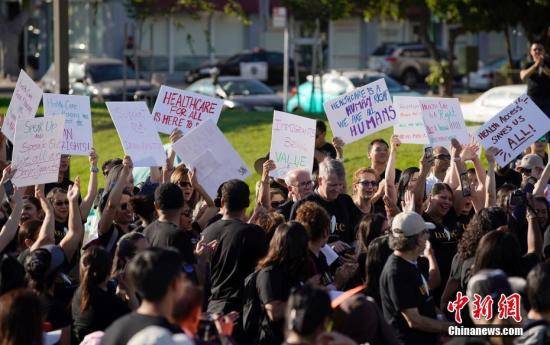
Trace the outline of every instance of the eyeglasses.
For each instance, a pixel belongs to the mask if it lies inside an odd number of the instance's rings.
[[[544,50],[541,48],[534,48],[533,51],[536,52],[541,52]]]
[[[313,183],[313,181],[309,180],[310,181],[305,181],[298,183],[296,187],[302,188],[306,188],[311,186]]]
[[[281,206],[285,201],[283,200],[279,201],[272,201],[271,203],[271,207],[275,209]]]
[[[521,168],[520,170],[522,174],[530,175],[532,171],[532,169]]]
[[[372,186],[373,187],[377,187],[379,184],[379,182],[375,181],[362,180],[357,183],[360,184],[364,187]]]
[[[182,188],[185,188],[192,187],[190,182],[184,181],[178,181],[177,184],[179,186]]]
[[[435,156],[435,159],[442,160],[449,160],[451,159],[451,155],[447,154],[440,154]]]
[[[63,205],[67,206],[69,205],[69,201],[67,200],[65,201],[57,201],[53,204],[56,206],[60,207],[61,206],[65,206]]]

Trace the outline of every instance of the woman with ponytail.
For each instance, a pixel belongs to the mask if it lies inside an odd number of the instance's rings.
[[[72,300],[72,307],[73,325],[72,329],[73,343],[80,343],[86,335],[95,331],[103,331],[115,320],[126,313],[130,312],[130,308],[123,300],[116,296],[114,288],[110,289],[107,283],[110,277],[111,265],[111,259],[109,253],[104,249],[97,246],[93,246],[84,251],[81,259],[80,270],[80,277],[81,283]]]

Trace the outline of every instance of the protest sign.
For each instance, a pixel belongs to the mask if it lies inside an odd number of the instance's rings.
[[[538,139],[546,134],[550,129],[550,120],[528,96],[524,94],[498,113],[479,128],[476,134],[476,138],[486,149],[492,146],[498,149],[496,156],[496,162],[502,167],[508,164],[526,148]]]
[[[135,167],[154,167],[166,165],[166,155],[163,149],[163,145],[151,119],[149,111],[145,102],[106,102],[107,107],[120,138],[125,154],[131,156],[133,163]]]
[[[202,122],[199,126],[193,129],[172,145],[173,149],[182,160],[186,166],[196,170],[198,181],[213,200],[216,196],[216,193],[219,186],[224,182],[231,179],[239,179],[243,180],[250,176],[249,169],[238,154],[227,140],[224,135],[213,121],[208,120]]]
[[[223,100],[218,98],[209,97],[195,93],[174,88],[162,85],[160,89],[153,111],[153,119],[158,132],[169,134],[176,128],[179,128],[184,134],[197,126],[202,122],[207,120],[211,120],[217,123],[223,106]]]
[[[462,114],[458,99],[454,98],[418,98],[419,103],[429,141],[432,147],[438,146],[449,147],[452,138],[456,138],[461,144],[468,144],[470,141],[468,132]]]
[[[90,100],[88,96],[82,96],[55,94],[45,93],[43,96],[44,116],[63,115],[65,119],[64,134],[64,138],[61,149],[61,154],[78,155],[88,156],[93,146],[91,117]]]
[[[276,169],[270,172],[270,176],[277,178],[284,178],[288,171],[295,168],[302,168],[312,172],[315,147],[316,121],[311,119],[279,111],[275,111],[273,119],[271,145],[269,158],[275,162]]]
[[[34,117],[37,111],[42,95],[42,91],[26,73],[21,69],[8,109],[2,126],[2,132],[10,141],[14,142],[14,135],[17,119],[21,118],[25,119]]]
[[[397,114],[393,106],[389,92],[385,82],[383,78],[358,88],[350,92],[324,103],[324,108],[334,136],[340,138],[346,143],[350,143],[376,132],[394,125],[397,121]]]
[[[428,144],[429,142],[420,108],[419,97],[397,96],[393,96],[393,104],[398,116],[398,121],[394,126],[394,134],[399,136],[399,138],[402,143],[416,144]]]
[[[49,116],[51,117],[29,118],[19,118],[16,123],[16,129],[14,135],[14,143],[12,161],[12,166],[16,168],[16,172],[13,178],[13,183],[18,187],[54,182],[58,182],[61,153],[60,150],[63,137],[63,132],[65,120],[63,116]]]

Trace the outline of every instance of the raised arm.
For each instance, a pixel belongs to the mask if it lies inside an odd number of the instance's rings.
[[[520,72],[520,78],[523,82],[524,81],[533,74],[535,73],[542,62],[544,60],[541,58],[535,58],[535,62],[533,65],[526,69],[522,69]]]
[[[68,188],[67,196],[69,203],[69,207],[68,230],[66,234],[59,244],[63,250],[68,261],[72,260],[74,254],[79,250],[84,234],[84,229],[78,205],[78,201],[80,193],[80,179],[77,177],[74,184]]]
[[[35,197],[40,201],[41,207],[45,215],[36,240],[29,249],[32,251],[40,247],[45,245],[54,244],[55,242],[54,229],[55,231],[55,221],[54,210],[52,205],[50,201],[45,197],[44,190],[44,185],[35,185]]]
[[[423,152],[423,154],[420,163],[420,167],[419,176],[415,187],[414,194],[414,199],[415,211],[420,214],[422,214],[422,209],[424,201],[425,190],[426,186],[426,180],[428,173],[429,175],[430,170],[434,163],[434,158],[428,159]]]
[[[534,187],[533,193],[533,196],[538,195],[544,196],[544,190],[548,183],[550,179],[550,161],[545,167],[539,179],[536,183]]]
[[[459,175],[457,175],[457,170],[455,166],[460,159],[460,156],[462,152],[462,145],[454,137],[451,141],[451,161],[450,168],[448,169],[444,179],[444,183],[446,183],[450,186],[453,191],[457,189],[460,184]]]
[[[93,203],[97,195],[98,187],[98,174],[99,170],[97,166],[98,161],[98,157],[93,147],[89,155],[90,171],[90,176],[88,186],[88,190],[86,196],[82,200],[80,207],[80,211],[82,219],[86,219],[93,205]]]
[[[385,196],[395,203],[397,202],[397,193],[395,183],[395,163],[398,149],[401,144],[399,137],[396,135],[392,135],[391,140],[390,152],[386,166],[385,175],[385,191],[384,189]]]
[[[542,257],[543,238],[540,226],[537,220],[537,216],[530,207],[527,207],[527,221],[528,225],[527,236],[527,253],[536,253],[539,258]],[[532,198],[529,203],[533,206]]]
[[[336,151],[337,155],[336,154],[336,159],[341,161],[342,163],[344,159],[344,155],[343,150],[345,144],[343,140],[342,139],[338,137],[334,137],[332,140],[332,143]]]
[[[128,181],[128,178],[131,173],[133,165],[132,161],[130,156],[125,156],[123,162],[123,167],[115,184],[115,185],[110,192],[108,200],[106,205],[101,215],[98,227],[98,234],[101,235],[107,232],[111,226],[120,203],[124,189]]]
[[[477,184],[476,188],[471,190],[472,198],[472,203],[475,211],[478,212],[483,208],[484,208],[486,195],[486,173],[485,169],[482,165],[478,155],[479,146],[473,143],[468,146],[468,151],[469,157],[465,158],[465,161],[468,160],[472,161],[476,174]]]
[[[486,195],[485,200],[485,207],[489,207],[496,206],[496,187],[495,164],[495,155],[498,150],[494,147],[489,147],[486,151],[485,155],[488,162],[488,169],[486,177],[486,186],[485,191]]]
[[[188,169],[188,176],[191,186],[199,193],[206,203],[208,207],[215,207],[213,200],[211,198],[198,181],[197,177],[197,173],[195,168],[192,169],[194,170]]]
[[[16,235],[23,207],[23,203],[21,195],[19,191],[15,187],[13,198],[15,204],[10,215],[8,219],[2,228],[0,232],[0,254],[6,248]],[[10,181],[14,174],[16,169],[12,170],[10,166],[9,166],[4,169],[2,177],[0,181],[0,189],[3,189],[3,186],[6,181]]]
[[[264,207],[268,209],[270,208],[270,202],[271,202],[269,178],[269,172],[276,168],[275,164],[273,160],[269,159],[270,160],[265,161],[263,165],[262,174],[260,182],[258,194],[258,198],[257,202]]]

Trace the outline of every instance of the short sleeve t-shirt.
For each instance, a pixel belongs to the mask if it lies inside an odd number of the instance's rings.
[[[257,225],[245,223],[236,219],[222,219],[207,227],[203,232],[206,243],[217,240],[218,244],[212,256],[210,267],[211,294],[209,300],[208,313],[227,313],[231,311],[240,311],[243,301],[242,294],[245,278],[253,272],[259,260],[267,253],[268,245],[265,231]]]
[[[543,73],[537,70],[527,78],[527,92],[528,96],[532,98],[536,104],[538,100],[544,101],[548,101],[550,98],[550,77]],[[530,61],[523,65],[523,69],[527,69],[534,65],[534,61]],[[544,67],[550,67],[550,60],[547,56],[544,60]]]
[[[398,256],[392,254],[388,259],[383,269],[380,279],[380,292],[382,307],[385,318],[389,323],[395,329],[397,338],[404,344],[437,344],[437,334],[422,331],[410,328],[407,323],[401,312],[406,309],[417,308],[420,315],[430,318],[436,319],[436,308],[434,298],[430,295],[427,284],[427,278],[422,275],[416,265]]]
[[[345,194],[340,194],[334,201],[325,201],[316,191],[305,198],[295,203],[292,209],[290,218],[291,220],[295,219],[297,210],[301,204],[307,201],[310,201],[318,204],[324,208],[327,212],[331,221],[331,228],[328,242],[330,243],[338,241],[342,241],[351,244],[356,240],[355,233],[356,226],[359,222],[362,216],[362,212],[358,209],[349,195]]]
[[[166,329],[174,334],[181,333],[183,332],[176,326],[169,323],[168,320],[163,317],[145,315],[134,312],[122,317],[115,321],[111,326],[107,328],[101,342],[102,345],[126,345],[131,338],[137,333],[148,326],[158,326]]]
[[[170,222],[157,220],[147,226],[143,231],[144,236],[147,238],[151,246],[165,248],[169,248],[169,247],[177,249],[183,261],[187,264],[194,264],[196,261],[190,235],[185,231],[181,229],[176,225]]]

